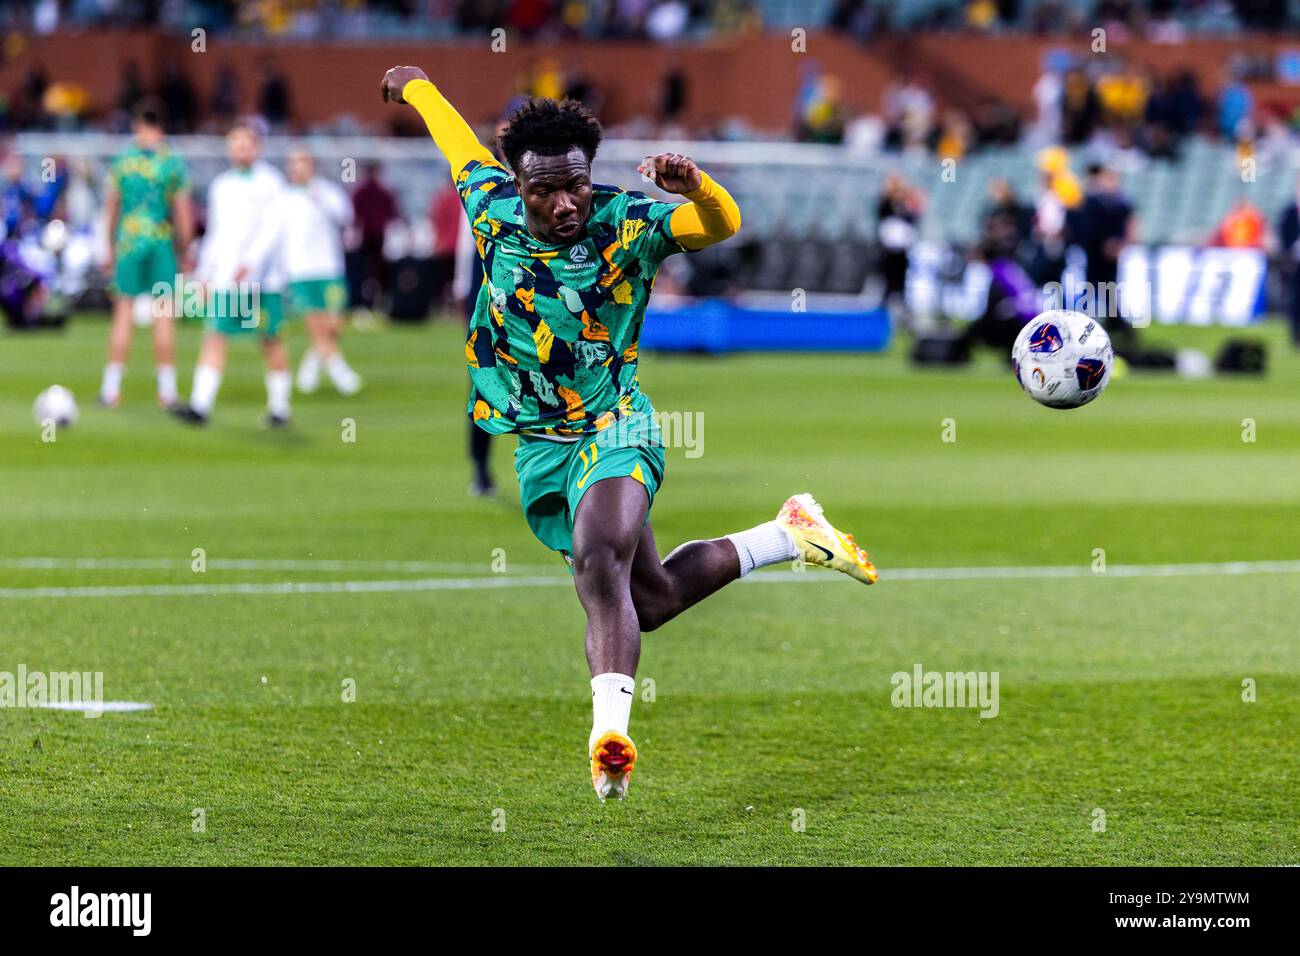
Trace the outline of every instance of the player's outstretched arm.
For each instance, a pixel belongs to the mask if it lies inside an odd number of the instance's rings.
[[[496,166],[500,165],[490,151],[480,143],[471,128],[429,80],[423,70],[416,67],[398,66],[387,71],[381,84],[381,93],[385,101],[410,104],[419,112],[435,142],[451,166],[452,175],[455,179],[468,163],[475,160]]]
[[[650,159],[645,168],[646,172],[653,172],[656,184],[667,192],[683,195],[691,202],[679,206],[670,216],[669,227],[674,239],[687,250],[698,250],[728,238],[739,230],[741,223],[740,208],[724,188],[696,166],[693,160],[681,154],[661,154]]]

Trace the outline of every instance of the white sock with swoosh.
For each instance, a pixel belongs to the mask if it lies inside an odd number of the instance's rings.
[[[731,541],[735,547],[740,561],[740,573],[741,577],[756,568],[795,559],[799,555],[796,545],[790,534],[775,521],[769,521],[748,530],[726,535],[726,539]]]
[[[594,676],[591,681],[593,709],[593,725],[589,742],[589,753],[600,736],[611,730],[626,736],[635,686],[635,678],[621,673],[610,672]]]

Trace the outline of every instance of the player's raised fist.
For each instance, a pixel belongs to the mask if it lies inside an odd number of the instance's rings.
[[[666,192],[677,194],[684,194],[699,188],[701,184],[701,174],[694,161],[683,154],[671,153],[664,153],[651,158],[649,166],[657,185]]]
[[[410,81],[418,79],[428,80],[427,76],[423,70],[417,67],[407,66],[398,66],[390,69],[386,72],[381,83],[382,98],[386,102],[404,103],[405,101],[402,97],[402,90]]]

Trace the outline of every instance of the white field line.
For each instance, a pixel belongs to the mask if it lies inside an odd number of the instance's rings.
[[[232,559],[210,558],[205,561],[207,571],[225,571],[230,570],[327,572],[364,571],[398,573],[470,573],[491,571],[491,561],[487,559],[477,563],[461,562],[348,560],[344,559]],[[167,570],[190,571],[191,559],[161,558],[113,558],[22,557],[18,558],[0,558],[0,568],[20,570]],[[560,565],[558,557],[554,563],[533,565],[511,564],[513,568],[531,571],[550,570]]]
[[[216,584],[176,584],[10,588],[0,589],[0,600],[44,598],[292,595],[297,594],[378,593],[572,586],[571,577],[562,574],[528,575],[499,574],[480,577],[326,582],[267,582]],[[1104,572],[1094,572],[1089,565],[1067,566],[919,568],[883,569],[881,584],[899,581],[1003,580],[1041,578],[1124,578],[1282,574],[1300,574],[1300,560],[1178,564],[1136,565],[1112,565]],[[849,581],[847,577],[814,570],[802,571],[763,571],[743,580],[748,584]]]
[[[0,600],[30,598],[130,597],[208,596],[221,595],[274,595],[401,592],[571,585],[570,578],[556,575],[534,576],[509,576],[504,574],[490,577],[359,581],[325,582],[288,582],[209,584],[46,587],[0,589]]]
[[[1035,578],[1072,578],[1217,576],[1225,575],[1284,574],[1300,573],[1300,560],[1278,560],[1274,561],[1251,561],[1140,565],[1111,565],[1103,572],[1094,572],[1090,565],[1011,567],[1013,566],[881,569],[881,581],[929,581],[989,579],[996,580]],[[805,578],[806,572],[768,572],[762,576],[789,580]]]
[[[153,709],[153,704],[146,702],[122,701],[58,701],[41,704],[37,706],[47,709],[92,713],[109,712],[132,712]]]

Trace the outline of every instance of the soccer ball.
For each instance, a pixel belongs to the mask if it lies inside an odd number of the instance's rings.
[[[59,385],[52,385],[38,395],[33,407],[34,415],[38,424],[44,426],[47,421],[53,421],[57,427],[69,427],[77,421],[78,411],[74,396],[69,390]]]
[[[1108,334],[1097,320],[1083,313],[1067,310],[1054,310],[1042,313],[1026,324],[1015,341],[1012,351],[1013,370],[1020,385],[1034,400],[1048,407],[1063,409],[1077,408],[1094,400],[1105,390],[1110,379],[1113,363],[1113,350]]]

